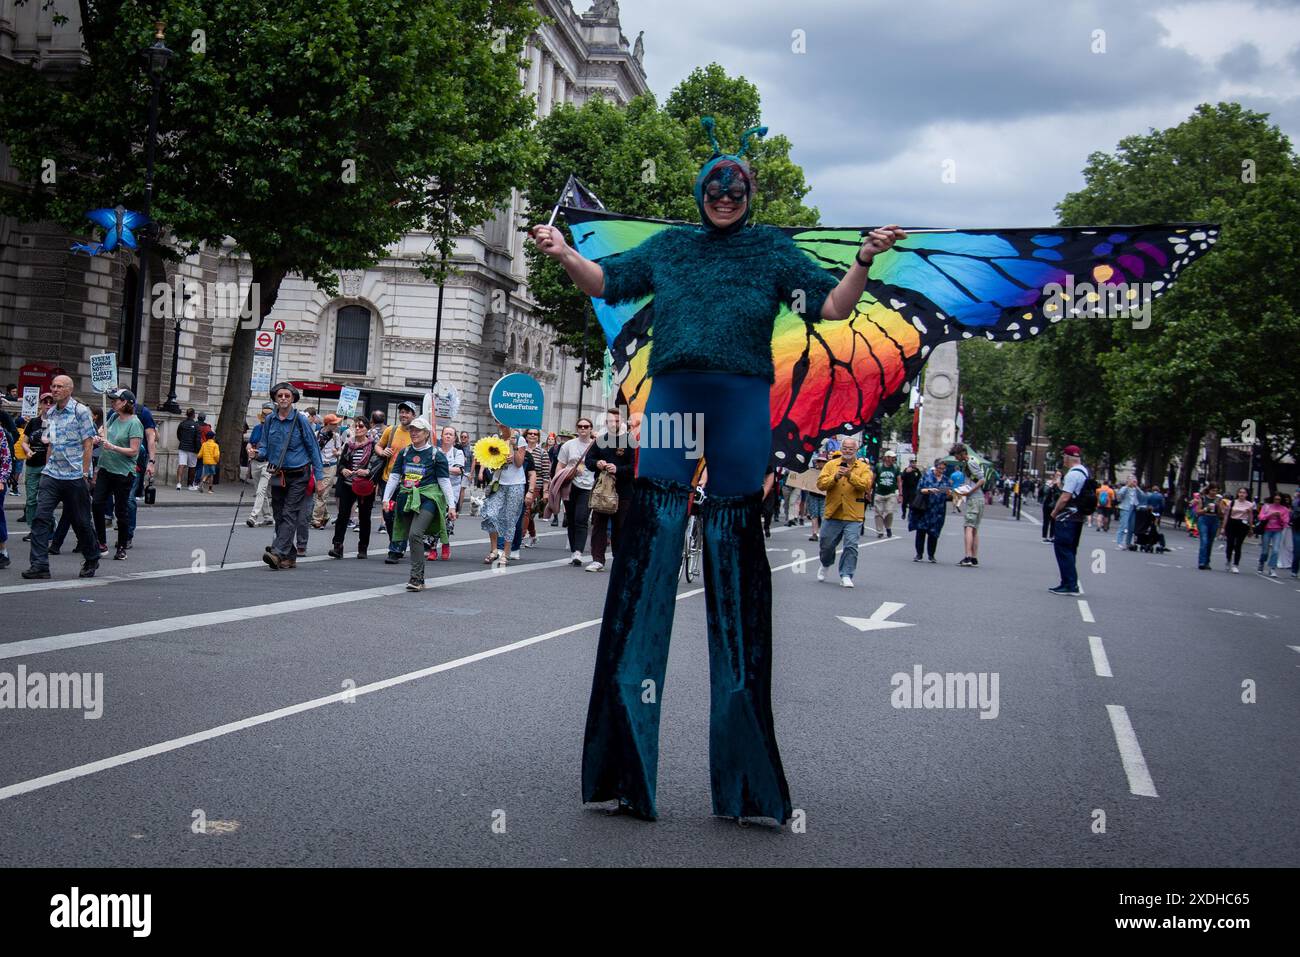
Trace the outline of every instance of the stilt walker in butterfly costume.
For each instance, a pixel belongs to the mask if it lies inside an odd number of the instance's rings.
[[[771,346],[774,322],[782,305],[796,303],[811,321],[846,319],[862,293],[870,260],[906,234],[894,226],[874,230],[862,243],[857,264],[838,282],[773,226],[747,226],[755,179],[743,156],[749,137],[766,133],[765,127],[745,131],[739,153],[722,155],[706,118],[715,153],[698,174],[693,188],[702,224],[668,228],[631,250],[596,265],[571,248],[557,229],[539,225],[531,231],[542,251],[556,258],[582,290],[613,305],[655,294],[655,343],[649,371],[655,377],[646,413],[702,416],[704,457],[710,465],[709,495],[703,506],[704,567],[711,679],[710,756],[714,814],[788,820],[792,808],[775,738],[770,700],[771,648],[771,579],[761,522],[762,483],[773,445],[767,407],[774,376]],[[633,501],[611,571],[587,721],[582,778],[584,802],[615,800],[637,816],[654,820],[660,710],[692,474],[698,462],[685,448],[641,448]]]

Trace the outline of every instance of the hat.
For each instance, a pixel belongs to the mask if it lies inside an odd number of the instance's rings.
[[[270,411],[274,410],[274,405],[269,402],[264,402],[261,406],[261,411]]]
[[[115,400],[123,400],[134,403],[136,400],[134,395],[130,390],[123,388],[118,388],[108,391],[108,398]]]
[[[48,392],[45,392],[40,394],[38,401],[43,401],[47,400],[54,401],[54,397],[52,393]]]
[[[1082,456],[1081,448],[1076,445],[1067,445],[1062,450],[1062,455],[1068,455],[1078,457]]]
[[[896,457],[896,453],[892,450],[887,450],[883,453],[883,457]]]
[[[421,416],[413,420],[408,427],[411,430],[420,430],[428,432],[432,431],[431,426],[428,420]]]
[[[398,410],[407,409],[413,413],[417,412],[415,406],[409,401],[401,401],[397,406]]]
[[[325,415],[323,418],[323,424],[330,426],[335,425],[342,421],[340,417],[331,413]]]
[[[287,381],[282,381],[275,384],[270,388],[269,393],[270,398],[274,399],[277,393],[282,390],[286,390],[290,392],[294,404],[300,399],[301,395],[298,389],[291,383]]]

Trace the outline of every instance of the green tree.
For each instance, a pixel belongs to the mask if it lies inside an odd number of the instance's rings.
[[[958,349],[965,443],[996,462],[1001,458],[1007,441],[1017,431],[1025,414],[1033,409],[1035,402],[1032,374],[1032,359],[1021,344],[992,343],[985,339],[974,338],[958,343]],[[1003,472],[1010,471],[1010,467],[1004,463]]]
[[[275,302],[282,279],[292,272],[334,293],[338,268],[367,268],[407,231],[424,228],[436,236],[424,268],[433,272],[457,235],[489,218],[532,164],[531,99],[523,95],[518,78],[523,41],[539,21],[529,0],[329,0],[160,0],[147,6],[126,0],[82,1],[79,11],[88,65],[54,79],[33,65],[0,72],[0,139],[11,147],[13,164],[31,188],[2,198],[3,208],[25,220],[54,220],[75,231],[84,231],[84,210],[119,203],[137,209],[143,186],[143,151],[150,83],[140,51],[151,42],[155,17],[166,22],[177,54],[164,77],[153,218],[164,226],[175,256],[230,237],[250,261],[258,300],[255,321],[239,322],[231,340],[218,439],[227,448],[238,448],[245,418],[255,332]],[[57,185],[44,187],[39,176],[46,157],[56,162]],[[239,457],[228,456],[227,476],[233,480]]]

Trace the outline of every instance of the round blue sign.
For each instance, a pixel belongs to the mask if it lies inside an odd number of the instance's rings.
[[[521,373],[512,373],[504,376],[495,383],[491,390],[489,403],[491,413],[498,422],[513,428],[541,428],[543,420],[543,390],[539,382],[531,376]]]

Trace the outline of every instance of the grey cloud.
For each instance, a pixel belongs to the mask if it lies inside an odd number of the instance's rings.
[[[1221,57],[1217,62],[1217,66],[1220,71],[1230,78],[1238,80],[1246,80],[1258,75],[1262,66],[1259,48],[1251,43],[1242,43]]]

